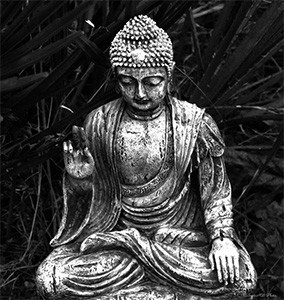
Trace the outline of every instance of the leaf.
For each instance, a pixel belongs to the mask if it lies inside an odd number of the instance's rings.
[[[4,33],[1,38],[2,38],[2,41],[1,42],[5,44],[7,39],[15,34],[16,30],[17,32],[21,26],[25,23],[27,19],[39,5],[43,5],[41,1],[32,1],[26,6],[25,6],[23,10],[14,18],[12,23],[4,32]],[[24,6],[24,3],[21,4]]]
[[[210,86],[215,88],[208,90],[208,96],[211,100],[216,96],[225,85],[239,67],[245,60],[257,44],[261,40],[267,29],[272,24],[274,19],[278,17],[281,13],[281,9],[278,9],[277,1],[274,1],[271,6],[269,10],[265,11],[264,13],[247,35],[240,45],[236,49],[232,55],[228,57],[228,58],[222,66],[214,76],[213,80],[211,82]],[[273,28],[270,29],[273,30]]]
[[[176,0],[171,7],[170,5],[169,8],[169,13],[164,15],[160,20],[157,20],[157,24],[165,30],[166,30],[172,26],[184,13],[192,4],[192,1],[182,1]]]
[[[109,61],[107,59],[105,55],[101,49],[93,42],[88,39],[85,35],[82,35],[76,42],[82,50],[85,54],[86,53],[90,60],[103,66],[107,68],[110,67]]]
[[[257,241],[255,244],[255,246],[254,250],[256,254],[257,255],[261,257],[266,258],[266,250],[264,244]]]
[[[268,205],[267,209],[269,218],[278,218],[284,214],[284,212],[283,207],[277,202],[275,201],[273,202],[269,205]]]
[[[2,45],[2,55],[4,55],[7,51],[11,51],[13,49],[27,37],[32,34],[36,30],[38,30],[38,27],[55,13],[63,6],[64,2],[62,1],[52,1],[48,3],[42,3],[38,9],[34,10],[31,17],[27,20],[23,21],[20,28],[18,28],[16,32],[12,35],[7,36],[7,40]],[[32,1],[36,2],[40,3],[40,1]]]
[[[192,31],[194,48],[194,51],[197,58],[199,69],[199,73],[203,72],[204,71],[204,67],[201,55],[200,47],[197,34],[196,25],[193,16],[192,11],[193,10],[189,9],[189,20],[190,27]]]
[[[271,26],[270,29],[268,26],[267,30],[263,36],[260,40],[255,46],[252,50],[251,52],[245,60],[240,66],[237,70],[234,75],[237,78],[239,78],[247,73],[247,66],[252,66],[268,52],[272,48],[280,42],[283,41],[283,16],[279,15],[278,17]]]
[[[47,26],[28,42],[13,51],[9,52],[5,55],[3,55],[3,59],[4,65],[8,65],[14,61],[20,58],[24,55],[28,53],[35,48],[40,46],[46,41],[68,26],[72,21],[83,13],[90,6],[90,2],[86,1],[81,4],[61,18],[59,18],[54,21]]]
[[[1,4],[4,6],[0,8],[2,9],[1,13],[1,19],[0,17],[1,25],[1,30],[6,30],[6,26],[10,20],[13,20],[17,14],[21,10],[23,3],[23,1],[6,1],[8,2]]]
[[[30,75],[22,77],[14,77],[10,78],[0,81],[0,88],[2,92],[12,91],[18,89],[22,88],[28,85],[30,85],[39,80],[48,76],[48,73],[46,72],[41,72],[43,73],[39,73],[32,75]]]
[[[230,26],[227,32],[223,32],[225,35],[217,49],[212,60],[208,66],[199,84],[199,88],[194,91],[191,97],[191,101],[194,103],[199,103],[200,106],[205,105],[208,101],[206,97],[201,98],[202,94],[200,91],[201,90],[206,94],[209,99],[210,106],[212,97],[208,96],[211,90],[214,85],[214,92],[216,88],[215,84],[211,83],[213,77],[215,72],[219,65],[223,62],[222,60],[232,40],[235,36],[235,34],[241,24],[244,17],[249,9],[251,5],[251,1],[246,1],[241,3],[241,5],[237,13],[231,21],[230,19]],[[229,5],[229,9],[224,11],[229,15],[231,15],[231,8]],[[224,83],[230,78],[226,77],[227,78],[221,82]],[[221,75],[216,77],[218,80]],[[223,18],[228,22],[228,19]],[[222,33],[218,33],[219,35]]]
[[[214,27],[212,35],[208,43],[205,51],[203,55],[203,60],[205,68],[206,70],[211,60],[212,62],[212,57],[214,53],[217,49],[225,35],[232,23],[232,19],[234,14],[236,10],[236,4],[238,4],[238,2],[234,1],[225,1],[224,7],[219,15],[218,20]]]
[[[275,248],[279,242],[279,238],[278,233],[279,232],[275,231],[274,232],[272,235],[268,235],[264,240],[265,241],[267,245],[272,246],[270,247]]]
[[[258,179],[267,166],[270,161],[275,154],[283,144],[283,128],[282,130],[278,135],[277,139],[275,141],[271,150],[266,157],[265,161],[259,166],[255,173],[253,177],[250,181],[249,183],[244,189],[242,193],[239,197],[236,202],[236,204],[246,195],[247,195],[249,191]]]
[[[113,90],[108,89],[103,95],[96,95],[92,96],[88,103],[74,112],[74,114],[70,115],[63,119],[57,122],[48,128],[36,134],[31,137],[21,141],[17,144],[15,144],[7,150],[2,149],[1,153],[4,155],[16,148],[20,147],[22,148],[28,145],[39,143],[47,136],[50,136],[56,133],[62,132],[65,128],[74,124],[74,122],[82,116],[87,114],[94,109],[116,98],[116,96]],[[44,162],[48,158],[52,157],[52,150],[49,155],[50,156],[44,155],[42,159],[38,160],[29,161],[23,165],[19,165],[14,161],[10,162],[6,164],[2,164],[1,167],[6,176],[10,176],[12,174],[16,174],[21,171],[25,170],[27,167],[31,167],[36,165],[40,162]],[[23,162],[23,157],[18,158],[19,162]],[[36,154],[32,155],[29,153],[32,157],[39,157]],[[47,149],[53,146],[54,145],[48,145]],[[43,148],[42,151],[46,151]]]
[[[267,90],[270,86],[272,86],[277,83],[283,81],[283,71],[278,71],[280,72],[271,75],[266,78],[263,78],[260,83],[261,83],[259,87],[254,89],[253,91],[247,94],[242,97],[239,97],[237,101],[237,104],[242,104],[251,102],[257,95],[262,93]]]
[[[5,105],[8,107],[13,107],[15,113],[20,116],[23,110],[27,110],[43,97],[47,95],[46,93],[52,93],[51,89],[54,85],[58,83],[58,81],[71,72],[80,64],[79,58],[81,53],[78,48],[78,51],[75,51],[60,64],[50,73],[48,77],[43,79],[42,81],[35,85],[18,94],[13,98]]]
[[[278,43],[256,63],[247,71],[245,75],[238,80],[230,87],[227,90],[221,97],[216,100],[215,104],[222,104],[226,102],[236,94],[244,84],[250,80],[255,74],[257,69],[258,69],[266,62],[278,51],[284,46],[284,42],[283,40]]]
[[[34,51],[26,55],[21,57],[17,60],[9,63],[10,64],[4,63],[2,69],[2,74],[1,74],[3,78],[10,76],[42,60],[47,57],[48,57],[66,47],[80,37],[83,34],[80,32],[74,32],[65,38],[61,40],[59,40],[43,48]]]
[[[40,99],[45,95],[47,89],[51,93],[50,88],[55,84],[61,79],[75,69],[80,63],[79,59],[81,53],[79,49],[76,49],[70,56],[65,58],[65,60],[61,63],[50,73],[48,77],[43,79],[42,81],[35,85],[14,96],[6,105],[8,107],[14,107],[14,111],[21,116],[20,112],[24,112],[22,111],[28,109],[32,106]]]
[[[256,217],[262,220],[268,219],[267,218],[267,213],[266,209],[262,209],[260,210],[259,210],[255,213]]]
[[[280,287],[280,291],[281,289],[282,294],[284,294],[284,280],[280,280],[282,281],[278,284]]]

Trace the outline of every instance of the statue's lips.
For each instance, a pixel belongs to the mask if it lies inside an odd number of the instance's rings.
[[[135,102],[138,104],[146,104],[150,102],[151,100],[148,99],[142,100],[135,99]]]

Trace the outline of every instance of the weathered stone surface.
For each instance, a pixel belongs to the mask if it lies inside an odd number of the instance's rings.
[[[244,297],[256,285],[256,274],[248,253],[234,231],[230,184],[226,172],[223,158],[224,143],[214,120],[197,106],[174,98],[169,93],[173,63],[172,56],[172,45],[166,34],[144,15],[127,23],[126,29],[145,23],[145,35],[120,32],[120,37],[128,40],[113,44],[112,59],[122,97],[91,112],[87,117],[84,128],[73,127],[73,141],[64,142],[64,159],[66,170],[63,183],[64,209],[60,228],[50,244],[55,248],[39,267],[37,273],[37,284],[40,293],[52,299],[127,299],[131,300],[202,299],[232,299],[237,296]],[[157,52],[146,51],[147,46],[161,45]],[[117,54],[132,51],[120,59]],[[127,59],[140,61],[140,67]],[[163,41],[152,41],[158,37],[162,37]]]
[[[209,300],[220,299],[220,297],[213,298],[209,296],[191,295],[193,294],[186,293],[179,291],[163,286],[157,286],[149,284],[149,285],[142,286],[134,288],[125,289],[108,295],[91,298],[93,300]]]

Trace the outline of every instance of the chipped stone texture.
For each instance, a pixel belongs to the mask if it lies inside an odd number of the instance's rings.
[[[163,112],[160,116],[152,120],[142,122],[138,122],[132,119],[128,114],[124,115],[118,130],[116,145],[117,155],[118,160],[117,163],[121,177],[121,183],[129,185],[142,185],[153,179],[158,174],[165,157],[166,140],[167,134],[165,112]]]
[[[128,118],[125,102],[120,99],[97,110],[89,116],[85,128],[89,140],[93,142],[90,149],[95,161],[96,169],[93,184],[93,194],[88,201],[93,202],[84,206],[92,208],[90,216],[81,215],[86,224],[81,231],[72,232],[66,220],[72,221],[72,203],[77,204],[78,195],[82,194],[82,189],[72,187],[73,181],[69,182],[65,187],[66,204],[70,203],[70,209],[63,218],[61,234],[55,240],[58,246],[40,267],[37,275],[39,290],[52,296],[77,294],[86,297],[97,297],[114,293],[118,294],[129,288],[140,288],[149,281],[158,288],[168,287],[167,298],[180,291],[177,299],[189,299],[195,295],[205,296],[205,290],[211,298],[216,294],[231,297],[239,294],[243,295],[254,287],[256,280],[256,275],[248,254],[238,239],[232,227],[232,218],[230,190],[222,158],[210,156],[210,150],[202,149],[206,156],[196,159],[196,166],[192,166],[191,156],[197,156],[201,147],[213,147],[201,141],[210,133],[200,130],[200,124],[204,122],[203,111],[193,105],[173,99],[169,99],[166,111],[159,116],[166,118],[167,113],[171,121],[172,147],[161,147],[166,152],[174,152],[170,170],[163,182],[148,189],[136,189],[132,196],[123,196],[120,189],[115,199],[103,196],[102,191],[110,191],[115,184],[124,180],[120,174],[123,160],[118,160],[117,138],[124,133],[119,125]],[[211,269],[209,261],[210,241],[219,237],[228,237],[236,242],[240,256],[240,280],[234,284],[225,285],[218,282],[216,271]],[[194,175],[185,172],[196,169],[200,184],[201,193],[199,198],[192,180]],[[151,179],[142,186],[152,184],[162,168],[157,167],[146,171],[153,172]],[[54,282],[48,283],[49,279],[55,267],[57,276]],[[118,212],[108,205],[116,201],[120,208]],[[103,155],[98,157],[94,153],[114,153],[108,159]],[[168,154],[163,153],[161,160],[157,160],[157,165],[164,162]],[[127,155],[131,162],[133,150],[129,147]],[[111,229],[97,229],[108,222]],[[124,297],[135,300],[136,292]],[[106,181],[111,174],[118,180]],[[166,123],[160,121],[161,132]],[[168,133],[160,136],[159,140],[164,140]],[[115,168],[111,169],[107,166],[110,162]],[[76,242],[78,248],[70,246]],[[102,184],[97,180],[104,178]],[[64,240],[68,241],[66,246]]]
[[[64,158],[66,169],[63,182],[64,210],[59,230],[50,243],[54,249],[38,268],[36,279],[39,293],[51,299],[138,299],[181,299],[233,299],[238,296],[244,297],[255,287],[257,275],[247,252],[234,231],[230,183],[227,176],[223,159],[224,144],[217,126],[211,117],[195,105],[175,99],[168,94],[171,72],[173,64],[171,43],[167,35],[147,16],[139,16],[128,22],[112,43],[111,60],[117,76],[122,97],[91,112],[87,117],[83,128],[74,127],[73,132],[76,143],[69,141],[64,144]]]
[[[140,15],[135,17],[125,24],[124,28],[120,31],[118,33],[111,44],[110,51],[110,58],[113,68],[118,67],[142,68],[159,67],[165,67],[170,77],[174,65],[173,58],[172,42],[167,34],[163,29],[159,28],[153,20],[146,16]]]

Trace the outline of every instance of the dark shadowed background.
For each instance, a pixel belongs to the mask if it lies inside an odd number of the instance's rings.
[[[54,1],[5,1],[0,2],[1,14],[1,247],[1,299],[37,299],[34,279],[37,266],[52,251],[49,242],[58,229],[62,206],[62,192],[61,188],[63,167],[62,142],[70,137],[70,129],[73,124],[81,126],[86,114],[95,108],[117,97],[108,59],[108,49],[114,36],[131,17],[138,14],[147,14],[168,32],[173,42],[176,62],[174,94],[179,98],[206,108],[217,122],[227,146],[225,157],[229,177],[232,183],[236,230],[250,253],[259,276],[257,289],[253,295],[254,299],[280,299],[284,297],[283,258],[283,35],[283,4],[281,0],[210,1],[160,1],[154,0],[126,1],[120,0],[90,1],[78,0]]]

